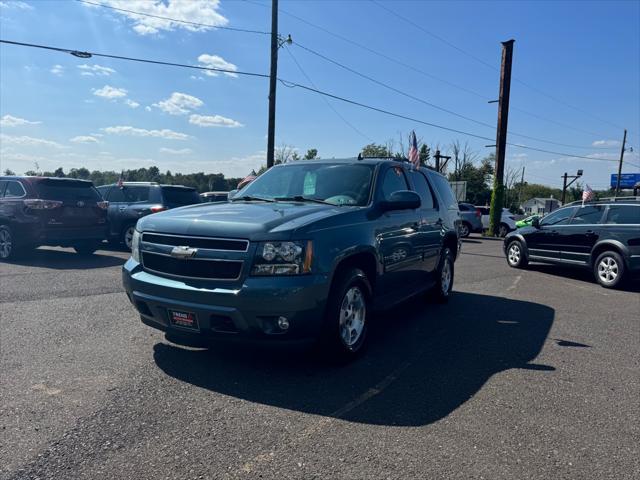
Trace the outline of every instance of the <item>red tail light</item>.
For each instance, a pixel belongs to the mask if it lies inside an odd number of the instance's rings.
[[[152,206],[150,209],[152,213],[155,213],[160,212],[165,210],[167,209],[163,206],[159,205],[155,206]]]
[[[62,201],[51,200],[33,199],[26,199],[22,201],[26,208],[36,210],[49,210],[61,207],[63,203]]]
[[[479,219],[480,218],[482,217],[482,213],[480,209],[476,209],[476,215]]]
[[[107,201],[99,201],[101,202],[97,202],[97,206],[102,209],[107,211],[109,202]]]

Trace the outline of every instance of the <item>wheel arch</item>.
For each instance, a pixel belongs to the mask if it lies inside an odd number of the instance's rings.
[[[378,258],[373,248],[362,248],[344,254],[336,259],[332,272],[330,285],[334,285],[335,277],[350,268],[358,268],[362,270],[366,276],[372,291],[368,293],[372,294],[375,289],[377,277],[379,272],[378,268],[379,264]]]
[[[628,250],[626,246],[620,242],[616,240],[610,239],[612,240],[605,240],[598,243],[592,249],[589,262],[592,269],[593,268],[597,258],[600,254],[606,251],[614,251],[620,255],[625,263],[625,267],[629,268],[628,261]]]

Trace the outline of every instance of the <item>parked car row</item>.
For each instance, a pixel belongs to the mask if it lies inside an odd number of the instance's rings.
[[[471,204],[462,202],[458,204],[462,220],[460,228],[460,236],[464,238],[469,236],[470,233],[480,233],[489,228],[490,222],[490,208],[486,206],[475,206]],[[504,237],[510,232],[517,229],[515,217],[508,209],[504,208],[501,213],[501,219],[498,228],[498,236]]]
[[[0,259],[7,259],[42,245],[72,247],[80,254],[90,254],[100,247],[101,241],[108,240],[113,243],[123,243],[130,248],[135,225],[139,218],[168,209],[201,202],[200,197],[194,188],[143,182],[128,182],[95,188],[92,182],[78,179],[28,176],[2,176],[0,180]]]

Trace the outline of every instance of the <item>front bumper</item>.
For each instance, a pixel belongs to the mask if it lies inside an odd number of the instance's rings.
[[[324,275],[313,275],[278,277],[248,277],[235,286],[225,286],[217,282],[198,281],[191,283],[185,279],[174,279],[146,272],[138,262],[130,258],[123,267],[122,274],[124,287],[131,302],[140,314],[143,323],[171,334],[213,339],[283,341],[306,341],[317,337],[321,331],[326,302],[329,292],[329,278]],[[170,323],[170,310],[194,313],[200,329],[196,330],[176,326]],[[278,325],[278,317],[286,317],[290,327],[284,331]]]

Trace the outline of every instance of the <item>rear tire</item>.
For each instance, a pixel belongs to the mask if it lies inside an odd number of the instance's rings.
[[[594,274],[597,281],[600,285],[606,288],[614,288],[621,285],[624,280],[625,270],[625,266],[624,261],[620,254],[614,251],[605,251],[598,256],[594,264]]]
[[[438,303],[447,303],[451,295],[454,278],[454,256],[452,251],[448,248],[444,248],[436,274],[436,284],[430,292],[429,292],[434,301]]]
[[[528,264],[528,259],[526,256],[522,243],[518,240],[514,240],[507,245],[506,253],[506,257],[508,265],[513,268],[525,268]]]
[[[510,230],[508,226],[506,224],[502,223],[499,226],[498,231],[498,235],[500,238],[504,238],[508,234]]]
[[[8,226],[2,225],[0,228],[0,260],[9,260],[16,257],[17,249],[15,243],[15,239],[11,230]]]
[[[95,241],[89,241],[85,242],[79,243],[73,247],[76,252],[81,255],[86,256],[93,254],[99,247],[99,242]]]
[[[466,222],[462,222],[460,225],[459,229],[459,233],[460,237],[465,238],[469,236],[471,232],[471,225]]]
[[[127,248],[129,250],[131,250],[132,246],[132,242],[133,236],[135,229],[135,225],[130,225],[124,229],[122,233],[121,240]]]
[[[328,347],[331,359],[340,362],[353,360],[363,351],[366,344],[371,307],[371,286],[364,272],[357,268],[351,268],[338,274],[332,287],[327,306],[325,317],[325,329],[323,333],[322,343]]]

